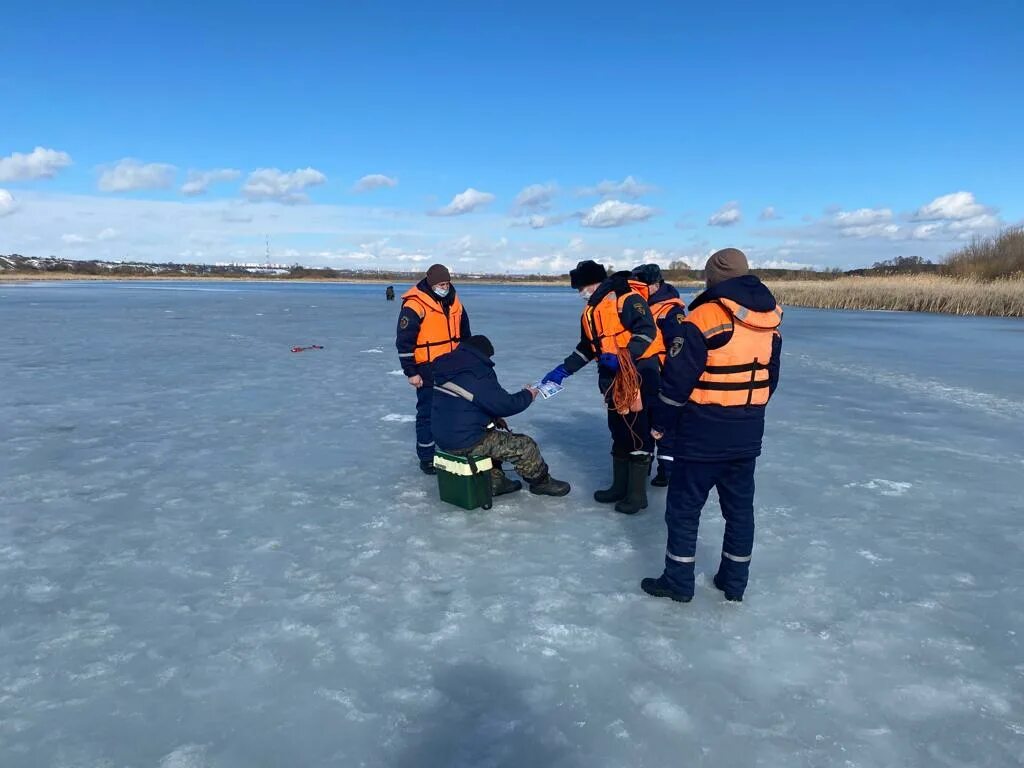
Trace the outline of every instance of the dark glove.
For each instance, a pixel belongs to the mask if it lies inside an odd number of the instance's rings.
[[[600,365],[612,371],[617,372],[619,369],[619,359],[617,354],[609,353],[602,353],[599,357],[599,365]]]
[[[550,382],[561,385],[564,380],[565,379],[572,375],[566,368],[564,364],[561,364],[544,376],[541,383]]]
[[[504,418],[498,417],[493,420],[494,427],[499,430],[510,431],[508,424]]]

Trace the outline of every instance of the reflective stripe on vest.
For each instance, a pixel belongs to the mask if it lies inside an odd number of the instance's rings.
[[[721,300],[713,304],[707,304],[697,308],[687,319],[698,327],[707,339],[731,329],[732,337],[723,347],[709,350],[705,370],[690,395],[690,402],[703,405],[738,406],[763,405],[768,403],[770,382],[768,370],[772,352],[772,343],[783,314],[780,306],[769,312],[755,312],[729,300]]]
[[[626,301],[635,292],[629,292],[616,299],[614,292],[609,292],[596,306],[586,305],[581,320],[583,331],[590,343],[595,357],[603,353],[617,354],[619,350],[627,350],[633,333],[622,325],[620,314]],[[648,347],[639,359],[647,359],[657,353],[652,350],[656,342]],[[639,335],[642,339],[647,337]]]
[[[438,300],[414,286],[402,296],[403,306],[410,306],[422,320],[413,354],[415,364],[420,364],[430,362],[458,347],[463,308],[460,299],[456,295],[447,315]]]
[[[656,354],[662,367],[664,367],[666,358],[667,348],[663,332],[659,324],[660,322],[674,307],[685,308],[685,303],[679,298],[672,298],[650,305],[650,307],[658,333],[652,348],[653,354]]]

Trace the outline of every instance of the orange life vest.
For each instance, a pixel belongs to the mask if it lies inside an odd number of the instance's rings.
[[[442,355],[453,351],[458,347],[463,309],[460,299],[456,295],[447,315],[437,299],[417,287],[413,287],[402,296],[403,307],[410,307],[420,318],[421,322],[414,353],[414,363],[419,364],[431,362]]]
[[[708,351],[706,368],[690,395],[690,401],[702,405],[738,406],[765,405],[770,398],[768,366],[771,358],[773,337],[778,336],[783,313],[781,306],[766,312],[753,312],[728,298],[699,306],[686,320],[697,326],[708,339],[732,329],[732,337],[723,347]]]
[[[620,349],[626,350],[633,334],[621,324],[620,314],[627,299],[638,292],[630,291],[617,298],[612,290],[596,306],[586,305],[581,318],[583,333],[590,342],[595,357],[603,353],[617,354]],[[653,343],[638,359],[646,359],[657,353],[651,351]],[[634,281],[630,281],[631,288]]]
[[[673,297],[649,306],[657,328],[657,334],[651,349],[658,357],[661,365],[663,368],[666,358],[666,347],[664,335],[659,324],[673,307],[685,308],[685,303],[682,299]]]

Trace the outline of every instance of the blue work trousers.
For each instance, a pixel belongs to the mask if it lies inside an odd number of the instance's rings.
[[[422,364],[417,367],[417,372],[423,380],[423,385],[415,391],[417,399],[415,428],[416,436],[416,452],[420,461],[433,461],[435,450],[435,445],[431,425],[431,415],[434,386],[431,364]]]
[[[711,489],[717,488],[725,526],[721,559],[718,572],[719,583],[729,597],[742,597],[747,584],[755,529],[753,511],[755,458],[713,462],[688,461],[677,457],[674,461],[667,495],[666,516],[668,535],[664,577],[674,590],[691,597],[694,592],[694,572],[700,515]]]

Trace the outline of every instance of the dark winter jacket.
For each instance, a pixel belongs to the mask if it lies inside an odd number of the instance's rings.
[[[625,302],[619,315],[622,326],[633,334],[627,347],[641,375],[658,376],[658,358],[638,359],[649,347],[657,332],[648,304],[640,295],[636,296]],[[610,292],[620,297],[633,289],[627,284],[631,273],[623,271],[615,273],[602,282],[587,303],[591,306],[597,306]],[[565,359],[563,364],[570,374],[576,373],[596,357],[592,344],[581,326],[580,340],[574,352]],[[615,371],[598,364],[598,380],[600,391],[605,394],[615,378]]]
[[[494,371],[494,364],[484,353],[463,343],[454,351],[438,358],[433,364],[434,388],[431,421],[434,439],[441,450],[457,450],[471,447],[482,439],[488,426],[495,418],[512,416],[525,410],[533,401],[532,393],[526,389],[511,395],[501,387]]]
[[[651,425],[659,432],[671,431],[675,442],[674,454],[676,458],[700,461],[715,461],[750,458],[760,455],[763,435],[765,406],[741,406],[699,405],[689,401],[692,390],[704,372],[709,349],[719,349],[732,339],[732,329],[727,327],[707,338],[694,323],[686,321],[663,325],[667,347],[678,349],[677,354],[668,356],[662,375],[660,398],[651,406]],[[699,295],[689,306],[690,313],[703,304],[720,299],[729,299],[754,312],[769,312],[776,308],[776,299],[756,276],[747,275],[724,281]],[[782,338],[778,336],[773,341],[771,359],[769,363],[769,392],[774,394],[779,378]]]
[[[404,374],[408,377],[414,376],[418,373],[429,375],[429,371],[417,370],[421,368],[430,368],[434,363],[428,363],[418,366],[414,361],[413,356],[420,330],[421,318],[410,306],[403,306],[399,315],[396,339],[396,346]],[[436,296],[424,278],[417,284],[417,288],[434,297],[447,314],[453,304],[457,291],[453,285],[446,296],[442,298]],[[463,313],[461,319],[459,337],[465,339],[472,335],[470,325],[468,313],[463,304]]]

